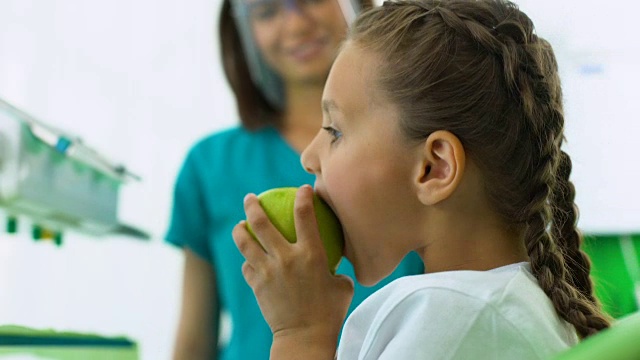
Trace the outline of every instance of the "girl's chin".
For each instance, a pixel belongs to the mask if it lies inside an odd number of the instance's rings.
[[[373,276],[370,273],[371,268],[361,264],[345,249],[344,257],[350,262],[353,268],[355,279],[359,284],[366,287],[370,287],[375,285],[383,279]]]
[[[393,273],[396,267],[390,268],[377,268],[371,264],[363,264],[357,261],[354,261],[350,258],[348,258],[353,266],[355,277],[358,283],[366,287],[370,287],[375,286]]]
[[[357,271],[359,270],[354,270],[355,274],[356,280],[359,284],[365,287],[372,287],[378,284],[383,278],[372,276],[369,274],[362,274],[364,273]]]

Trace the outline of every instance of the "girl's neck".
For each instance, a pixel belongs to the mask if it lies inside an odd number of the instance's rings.
[[[422,256],[427,272],[459,270],[488,270],[517,262],[528,261],[527,251],[524,244],[523,231],[520,226],[511,225],[494,211],[485,193],[485,187],[480,170],[473,163],[472,159],[467,159],[464,177],[453,195],[434,209],[425,209],[429,212],[422,222],[424,238],[428,238],[418,252]]]
[[[484,271],[519,262],[529,261],[522,237],[517,231],[513,231],[495,224],[468,221],[461,221],[455,226],[450,227],[445,235],[440,239],[444,240],[423,248],[421,254],[425,264],[427,272],[434,272],[458,270],[471,270]]]
[[[303,84],[292,84],[286,88],[287,105],[283,114],[282,125],[280,130],[282,135],[287,141],[296,151],[301,152],[312,140],[322,125],[322,116],[321,103],[323,88],[322,84],[317,85]]]

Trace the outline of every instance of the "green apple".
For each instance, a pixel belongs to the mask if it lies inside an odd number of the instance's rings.
[[[258,195],[259,202],[270,220],[283,236],[291,243],[295,243],[297,239],[294,220],[294,202],[298,188],[292,187],[282,187],[268,190]],[[334,275],[342,257],[344,241],[342,229],[340,222],[329,206],[318,196],[314,193],[313,200],[314,208],[319,230],[320,236],[327,254],[329,269]],[[257,241],[257,239],[251,228],[247,223],[248,230]]]

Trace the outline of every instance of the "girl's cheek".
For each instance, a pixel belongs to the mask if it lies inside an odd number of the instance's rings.
[[[342,175],[338,175],[325,180],[326,190],[331,200],[333,205],[339,213],[349,212],[353,206],[353,196],[354,194],[352,186],[353,184],[351,179],[347,176]]]

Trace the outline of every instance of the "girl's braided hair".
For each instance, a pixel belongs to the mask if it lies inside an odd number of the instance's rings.
[[[608,317],[600,310],[589,275],[591,265],[588,257],[580,248],[582,237],[576,226],[578,213],[574,203],[575,189],[569,178],[572,166],[570,157],[561,148],[564,138],[564,121],[561,88],[555,56],[549,43],[535,34],[532,21],[511,2],[503,0],[466,1],[462,0],[421,0],[389,2],[362,15],[352,27],[349,39],[362,48],[381,55],[378,83],[383,91],[400,110],[402,129],[409,139],[422,140],[435,130],[449,130],[460,139],[468,154],[483,172],[486,190],[494,208],[513,229],[522,233],[531,263],[532,272],[562,318],[574,325],[579,335],[583,338],[610,326]]]

